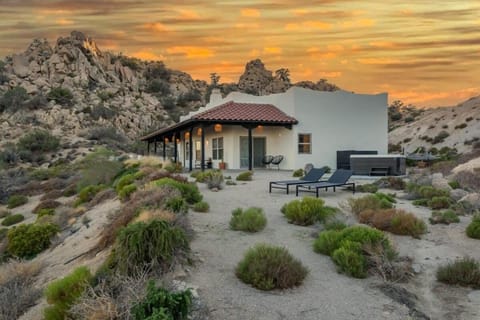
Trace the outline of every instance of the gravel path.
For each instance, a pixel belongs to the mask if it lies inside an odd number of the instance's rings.
[[[193,252],[202,260],[193,271],[187,282],[198,287],[200,295],[210,310],[210,319],[256,319],[260,320],[275,319],[404,319],[408,318],[408,311],[406,307],[395,302],[381,293],[375,286],[377,280],[371,278],[362,280],[353,279],[337,273],[334,265],[329,257],[314,253],[312,249],[313,235],[316,231],[315,227],[302,227],[289,224],[279,211],[283,204],[296,198],[294,194],[287,195],[280,190],[268,193],[268,181],[274,180],[291,179],[291,173],[272,170],[256,171],[252,182],[237,182],[237,186],[227,186],[219,192],[212,192],[206,188],[204,184],[198,184],[206,200],[210,205],[210,213],[194,213],[190,215],[197,236],[192,243]],[[264,292],[244,284],[235,277],[234,269],[246,250],[255,244],[261,242],[284,246],[310,270],[304,284],[297,288],[281,291]],[[256,206],[263,208],[268,220],[267,226],[262,232],[251,234],[229,230],[228,226],[232,209],[239,207],[243,207]],[[328,205],[338,206],[338,203],[351,196],[351,192],[340,190],[335,193],[330,191],[321,195]],[[232,173],[233,179],[237,173]]]

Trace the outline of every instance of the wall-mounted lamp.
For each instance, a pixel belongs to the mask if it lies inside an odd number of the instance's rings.
[[[215,124],[214,127],[214,131],[217,132],[221,132],[222,130],[222,125],[220,124]]]
[[[201,136],[202,134],[202,128],[198,128],[197,131],[197,136]]]

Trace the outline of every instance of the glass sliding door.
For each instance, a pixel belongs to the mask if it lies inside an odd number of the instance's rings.
[[[266,137],[253,137],[253,167],[259,168],[260,167],[264,167],[264,164],[262,162],[263,157],[266,155]],[[248,168],[248,137],[242,136],[240,139],[240,168]]]

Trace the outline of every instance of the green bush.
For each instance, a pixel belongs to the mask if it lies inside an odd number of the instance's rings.
[[[204,201],[201,201],[194,204],[193,209],[196,212],[208,212],[210,207],[208,203]]]
[[[154,220],[148,223],[140,222],[130,224],[125,227],[119,232],[114,250],[113,260],[116,267],[119,271],[125,274],[134,274],[140,270],[150,267],[154,269],[159,268],[164,271],[167,270],[174,261],[174,258],[179,258],[187,253],[189,249],[188,240],[183,230],[177,227],[170,226],[168,222],[159,220]]]
[[[473,217],[471,222],[468,226],[466,230],[466,233],[468,237],[476,239],[480,239],[480,215],[477,215]]]
[[[300,285],[308,273],[308,270],[303,266],[301,262],[293,257],[286,248],[272,246],[265,244],[258,244],[254,247],[249,249],[246,253],[242,261],[238,264],[235,272],[237,277],[243,282],[261,290],[284,289]]]
[[[445,196],[445,197],[449,196],[449,192],[445,190],[439,189],[429,186],[420,186],[418,192],[420,196],[420,198],[428,199],[432,199],[434,197],[441,197]]]
[[[433,210],[432,215],[429,219],[430,223],[433,224],[445,224],[456,223],[460,222],[460,220],[457,214],[452,210],[446,210],[444,211],[434,211]]]
[[[15,214],[7,217],[2,221],[2,225],[5,226],[10,226],[18,223],[24,220],[24,216],[21,214]]]
[[[61,105],[66,106],[71,106],[73,103],[73,95],[71,91],[69,89],[61,87],[55,87],[57,88],[52,88],[47,95],[47,99],[50,100],[55,100],[55,102]]]
[[[10,209],[26,204],[28,201],[28,197],[27,197],[23,195],[14,195],[10,196],[7,202],[7,207]]]
[[[172,198],[167,200],[166,205],[165,203],[165,208],[175,213],[187,213],[188,211],[188,205],[185,199],[181,197],[174,197]]]
[[[1,242],[7,237],[8,231],[10,229],[6,228],[0,228],[0,242]]]
[[[241,173],[236,177],[237,182],[238,181],[252,181],[253,171],[246,171]]]
[[[29,97],[27,92],[24,88],[20,86],[15,86],[17,87],[12,88],[5,92],[4,96],[0,100],[0,112],[6,110],[14,112],[22,109],[25,105]],[[4,74],[0,72],[0,77]],[[2,84],[3,81],[0,81],[0,84]]]
[[[453,189],[458,189],[460,188],[460,184],[459,182],[454,180],[455,181],[450,181],[448,182],[449,186]]]
[[[232,216],[230,222],[230,228],[233,230],[239,230],[249,232],[257,232],[262,230],[266,227],[267,220],[263,211],[261,208],[251,207],[243,211],[240,207],[232,211]]]
[[[48,285],[44,293],[47,301],[50,306],[44,309],[44,316],[45,320],[57,320],[66,319],[69,309],[82,294],[89,285],[90,281],[92,280],[92,276],[88,268],[83,266],[76,269],[69,275],[53,282]]]
[[[426,199],[417,199],[412,202],[413,205],[418,206],[426,206],[424,207],[428,206],[430,200]]]
[[[137,186],[136,185],[132,183],[133,184],[126,185],[122,187],[118,193],[119,197],[121,200],[125,200],[129,199],[131,194],[137,190]]]
[[[324,202],[322,199],[309,197],[305,197],[301,200],[294,200],[284,205],[281,209],[281,211],[288,220],[289,223],[300,225],[310,225],[318,221],[322,223],[330,216],[336,212],[335,208],[324,206]]]
[[[210,170],[202,171],[198,171],[191,174],[192,177],[196,178],[196,182],[202,183],[206,183],[208,178],[217,172],[221,174],[221,172],[220,170],[212,169]]]
[[[295,170],[293,173],[293,177],[303,177],[305,173],[304,174],[304,170],[300,168],[300,169]]]
[[[77,206],[81,204],[86,203],[93,199],[95,195],[106,187],[105,185],[92,185],[84,187],[78,194],[74,205]]]
[[[325,172],[325,173],[329,174],[327,173],[331,173],[331,168],[328,166],[324,166],[320,169],[323,169]]]
[[[77,184],[77,191],[79,191],[85,187],[92,185],[98,185],[102,184],[107,185],[111,185],[115,178],[122,172],[123,166],[122,162],[110,159],[115,155],[112,151],[104,148],[99,148],[89,154],[77,165],[80,169],[82,178]]]
[[[60,144],[60,140],[56,137],[50,134],[48,131],[36,129],[20,138],[17,144],[18,149],[28,151],[33,153],[52,152],[58,150]]]
[[[164,169],[168,172],[171,173],[181,173],[182,171],[182,167],[181,163],[175,163],[177,164],[172,163],[172,164],[165,165]]]
[[[379,188],[378,187],[378,186],[372,183],[373,184],[367,184],[359,185],[356,187],[356,191],[358,192],[373,193],[377,192]]]
[[[182,194],[182,195],[189,204],[193,204],[201,201],[203,197],[199,191],[197,186],[194,183],[182,182],[181,182],[168,177],[153,181],[152,184],[160,187],[163,186],[170,186],[175,188],[179,190]]]
[[[184,320],[188,319],[188,315],[192,304],[192,295],[189,290],[173,293],[163,288],[156,288],[154,283],[152,280],[148,282],[146,295],[144,299],[131,308],[131,313],[134,320],[148,320],[146,319],[155,320]]]
[[[432,144],[435,144],[443,142],[449,135],[449,133],[445,131],[440,131],[433,139]]]
[[[340,230],[329,230],[321,233],[314,243],[314,251],[320,253],[331,256],[333,261],[338,267],[340,271],[354,277],[361,278],[366,277],[368,269],[370,253],[365,248],[376,248],[383,259],[393,260],[396,254],[390,242],[383,232],[376,229],[364,226],[353,226]]]
[[[123,188],[124,187],[131,184],[135,181],[135,173],[131,173],[123,175],[113,184],[117,193],[121,193],[120,192]]]
[[[214,189],[214,188],[218,189],[222,189],[222,185],[224,180],[223,173],[220,171],[212,171],[212,173],[208,176],[207,176],[205,181],[207,184],[208,189]]]
[[[389,198],[383,196],[384,194],[372,194],[357,198],[351,198],[346,201],[352,213],[358,216],[361,212],[369,209],[373,210],[388,209],[393,207],[393,203],[387,199]]]
[[[13,255],[22,258],[30,258],[46,249],[50,246],[50,240],[59,230],[58,226],[50,223],[44,224],[24,224],[10,229],[8,233],[8,244],[7,251]]]
[[[429,202],[428,200],[428,205],[431,209],[435,210],[444,209],[450,208],[449,207],[451,203],[451,199],[449,197],[443,196],[434,196]]]
[[[327,219],[327,220],[324,224],[324,229],[327,230],[341,230],[346,228],[347,226],[347,224],[343,221],[334,218],[332,219]]]
[[[444,283],[472,287],[475,289],[480,289],[480,263],[474,259],[469,257],[465,257],[463,258],[447,264],[438,268],[436,274],[437,280]]]

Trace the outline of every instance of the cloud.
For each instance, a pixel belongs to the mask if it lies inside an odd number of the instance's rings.
[[[263,53],[265,54],[278,55],[282,53],[282,48],[278,47],[264,47],[263,49]]]
[[[198,58],[206,58],[213,57],[215,54],[213,50],[204,47],[192,46],[173,46],[175,47],[171,47],[167,48],[167,53],[174,55],[182,55],[187,56],[185,57],[189,59]]]
[[[396,44],[390,41],[371,41],[373,42],[369,42],[369,45],[376,48],[396,48],[397,46]]]
[[[250,8],[243,8],[245,9],[241,9],[240,14],[241,12],[241,16],[251,18],[257,18],[261,16],[261,14],[259,10],[258,9]]]
[[[398,63],[399,61],[398,59],[392,58],[360,58],[356,60],[361,64],[372,65],[385,65],[389,64]]]
[[[314,21],[310,20],[312,21],[307,21],[299,23],[287,23],[284,28],[285,30],[290,31],[304,31],[323,30],[327,30],[331,29],[333,25],[330,23],[325,22],[321,21]]]
[[[337,78],[342,76],[342,72],[338,71],[332,71],[330,72],[320,72],[316,74],[319,76],[325,78]]]
[[[310,55],[310,57],[317,59],[332,59],[336,57],[337,55],[337,53],[330,51],[326,51],[319,49],[321,48],[314,47],[310,47],[312,48],[308,48],[306,52]]]
[[[235,28],[240,29],[259,29],[260,27],[261,26],[257,23],[237,23],[236,25],[235,23]]]
[[[153,22],[155,23],[147,23],[140,25],[141,29],[144,29],[153,32],[166,32],[171,31],[171,28],[167,27],[165,24],[157,22]]]
[[[200,20],[200,16],[196,11],[192,10],[188,10],[180,9],[182,10],[178,10],[179,16],[178,14],[177,19],[184,21]]]
[[[74,21],[69,19],[61,18],[62,19],[58,19],[55,21],[58,25],[67,26],[65,25],[70,25],[74,24]]]
[[[294,16],[299,17],[306,15],[309,13],[310,13],[310,11],[306,9],[294,9],[290,11]]]

